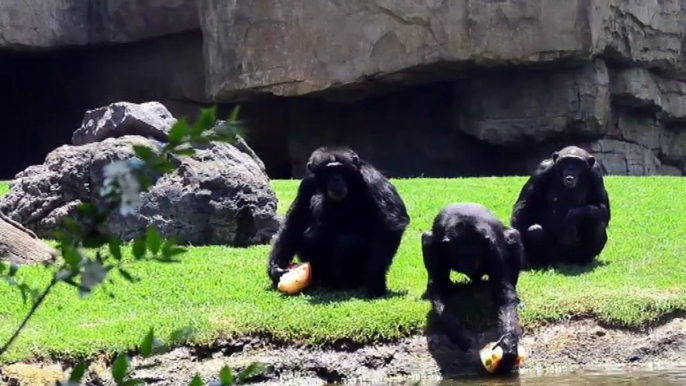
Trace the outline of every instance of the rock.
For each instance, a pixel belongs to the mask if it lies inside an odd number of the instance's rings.
[[[683,176],[684,174],[681,169],[671,165],[667,165],[663,164],[662,166],[661,175],[670,176]]]
[[[592,144],[591,149],[594,155],[602,166],[606,174],[625,175],[638,176],[659,174],[661,169],[661,163],[651,150],[636,144],[614,140],[603,139]]]
[[[231,144],[244,153],[252,158],[255,163],[259,166],[261,171],[266,174],[265,164],[262,161],[254,151],[240,135],[236,134],[234,137],[235,142]],[[213,128],[214,129],[222,125],[227,121],[222,120],[218,120]]]
[[[58,0],[45,2],[41,0],[4,0],[0,6],[0,47],[13,47],[17,46],[43,48],[102,43],[124,43],[142,40],[199,28],[197,0],[122,1],[96,0]]]
[[[671,130],[665,132],[668,136],[664,143],[663,147],[661,150],[666,162],[678,167],[683,171],[686,166],[686,130],[683,129],[679,130]]]
[[[107,138],[114,138],[126,135],[138,135],[162,141],[166,141],[170,129],[177,121],[166,108],[165,106],[158,102],[149,102],[138,104],[126,102],[116,102],[107,106],[87,111],[84,116],[81,127],[75,131],[72,137],[72,143],[76,146],[101,141]]]
[[[625,142],[634,143],[646,148],[650,149],[657,153],[665,146],[668,140],[663,123],[653,117],[652,114],[639,114],[629,109],[617,109],[615,112],[611,122],[607,126],[604,133],[607,137],[622,140]]]
[[[498,145],[517,145],[539,142],[565,134],[573,134],[579,136],[598,136],[602,131],[609,120],[610,112],[609,77],[604,61],[597,60],[581,68],[560,71],[512,70],[497,71],[489,76],[482,74],[471,79],[465,87],[460,86],[456,87],[455,108],[459,129],[483,141]]]
[[[667,122],[686,122],[686,82],[678,79],[668,79],[653,73],[643,68],[632,68],[613,72],[611,76],[611,91],[614,103],[633,109],[641,109],[655,114]]]
[[[154,180],[151,189],[142,195],[142,204],[134,215],[124,217],[118,212],[113,213],[105,225],[106,232],[128,240],[143,234],[148,225],[155,225],[165,237],[175,237],[195,245],[220,244],[239,246],[268,243],[279,228],[279,218],[276,214],[277,200],[266,176],[252,158],[229,144],[212,143],[198,150],[195,155],[178,157],[179,167],[173,172]],[[161,143],[140,136],[127,135],[77,146],[65,145],[48,154],[44,164],[30,167],[17,175],[8,193],[0,202],[0,210],[44,238],[51,236],[63,217],[74,213],[79,203],[90,202],[102,208],[102,202],[98,194],[103,180],[103,167],[113,161],[130,159],[134,157],[132,146],[138,144],[160,149]]]
[[[201,24],[205,37],[205,58],[207,63],[208,93],[218,102],[264,93],[279,95],[299,95],[339,88],[372,89],[378,80],[403,84],[432,75],[436,78],[447,79],[451,65],[509,65],[576,59],[584,61],[602,53],[618,61],[667,70],[678,68],[684,31],[680,24],[682,9],[680,0],[642,2],[635,0],[572,0],[552,6],[548,0],[516,1],[433,1],[352,0],[344,2],[285,2],[278,0],[256,0],[249,2],[227,2],[223,0],[207,0],[200,3]]]

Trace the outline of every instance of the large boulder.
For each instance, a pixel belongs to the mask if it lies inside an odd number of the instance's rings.
[[[669,70],[677,69],[681,55],[681,42],[684,34],[681,25],[681,0],[647,1],[636,0],[498,1],[351,0],[343,2],[322,2],[265,0],[244,1],[206,0],[200,4],[201,23],[205,38],[208,93],[218,101],[259,93],[283,95],[302,95],[326,89],[363,83],[368,89],[377,79],[402,82],[433,74],[445,80],[450,64],[488,65],[547,62],[563,58],[584,60],[602,54],[624,61]]]
[[[16,47],[51,48],[63,46],[82,45],[102,43],[118,43],[133,42],[199,28],[197,0],[128,1],[66,0],[3,0],[0,4],[0,47]]]
[[[155,225],[165,237],[177,237],[194,245],[220,244],[238,246],[268,243],[278,230],[277,199],[265,173],[252,156],[229,144],[211,143],[197,150],[193,156],[177,156],[178,169],[155,179],[150,190],[142,195],[142,204],[134,214],[124,217],[119,211],[112,214],[104,227],[107,232],[128,241],[143,234],[147,226]],[[102,208],[103,202],[99,192],[103,182],[103,169],[108,163],[135,158],[132,145],[145,145],[159,152],[163,142],[137,135],[119,135],[112,129],[113,136],[78,146],[64,145],[49,153],[43,164],[31,166],[16,176],[7,195],[0,202],[0,211],[33,231],[40,237],[50,237],[64,216],[73,215],[79,203],[88,202]],[[96,122],[96,126],[116,125],[117,121],[110,116],[104,115],[99,118],[110,122]]]
[[[138,104],[127,102],[117,102],[110,105],[87,111],[84,116],[81,127],[72,134],[72,144],[79,145],[96,142],[109,138],[115,138],[127,135],[139,135],[165,142],[170,129],[177,121],[171,114],[164,105],[158,102],[149,102]]]

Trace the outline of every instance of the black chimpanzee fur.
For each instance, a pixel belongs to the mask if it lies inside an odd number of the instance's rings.
[[[517,354],[519,337],[521,333],[517,309],[518,299],[516,288],[524,257],[524,253],[519,232],[506,226],[499,220],[485,206],[475,203],[458,203],[445,206],[435,217],[431,232],[424,232],[422,236],[422,249],[424,262],[428,275],[427,287],[423,297],[430,300],[452,341],[463,350],[468,350],[473,343],[456,317],[445,312],[445,297],[455,294],[458,287],[449,279],[452,270],[465,274],[473,282],[481,281],[483,276],[487,275],[492,294],[493,302],[497,308],[499,327],[502,338],[499,342],[504,354],[503,359],[497,371],[507,373],[513,368]]]
[[[601,253],[607,241],[606,229],[609,225],[611,215],[609,197],[604,185],[602,168],[593,155],[576,146],[569,146],[553,153],[551,157],[542,161],[523,187],[513,209],[511,225],[521,233],[527,261],[530,266],[548,266],[559,262],[571,264],[588,264]]]
[[[394,186],[385,176],[347,147],[330,148],[322,147],[312,152],[307,165],[307,174],[301,181],[298,192],[286,216],[284,223],[273,244],[268,263],[268,274],[275,286],[296,253],[302,262],[309,262],[312,270],[313,284],[330,289],[351,289],[364,287],[369,297],[383,296],[387,293],[386,275],[399,246],[404,232],[410,221],[405,205]]]

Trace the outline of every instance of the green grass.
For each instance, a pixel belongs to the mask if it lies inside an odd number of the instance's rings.
[[[428,227],[440,207],[454,201],[476,201],[487,206],[506,222],[524,177],[507,178],[394,180],[412,215],[412,221],[389,275],[389,286],[397,295],[373,301],[336,295],[308,295],[286,297],[267,289],[266,260],[268,246],[237,249],[218,247],[192,248],[181,264],[169,265],[143,262],[130,265],[130,271],[143,280],[136,284],[125,283],[119,276],[110,288],[117,298],[111,299],[101,290],[87,299],[80,299],[72,287],[60,286],[37,313],[4,361],[47,356],[74,357],[136,346],[152,325],[161,336],[185,325],[196,326],[202,333],[196,338],[202,342],[223,336],[265,332],[274,337],[319,343],[345,338],[366,342],[396,337],[421,330],[425,326],[429,304],[418,299],[425,287],[426,274],[422,263],[419,240],[420,233]],[[686,249],[686,199],[683,195],[686,179],[666,177],[608,177],[606,183],[612,199],[613,216],[608,244],[600,259],[604,265],[582,275],[566,275],[552,271],[522,273],[518,290],[526,306],[519,312],[524,326],[531,327],[543,321],[559,320],[578,315],[593,316],[603,321],[626,326],[636,326],[656,319],[672,311],[686,308],[686,266],[683,253]],[[5,341],[27,310],[16,291],[5,284],[0,286],[0,341]],[[279,211],[284,213],[297,190],[297,181],[273,181],[280,202]],[[20,270],[20,276],[35,284],[48,282],[48,273],[37,266]]]

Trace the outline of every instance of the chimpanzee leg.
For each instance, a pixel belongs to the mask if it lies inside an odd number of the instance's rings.
[[[580,264],[588,264],[596,258],[603,250],[608,240],[606,228],[606,224],[601,221],[589,224],[581,224],[579,233],[580,237],[579,246],[574,256],[570,256],[570,260],[575,263]]]
[[[338,237],[333,249],[330,257],[326,260],[326,267],[323,273],[323,285],[333,289],[351,289],[360,287],[363,283],[366,259],[369,253],[363,238],[353,235],[343,235]]]

